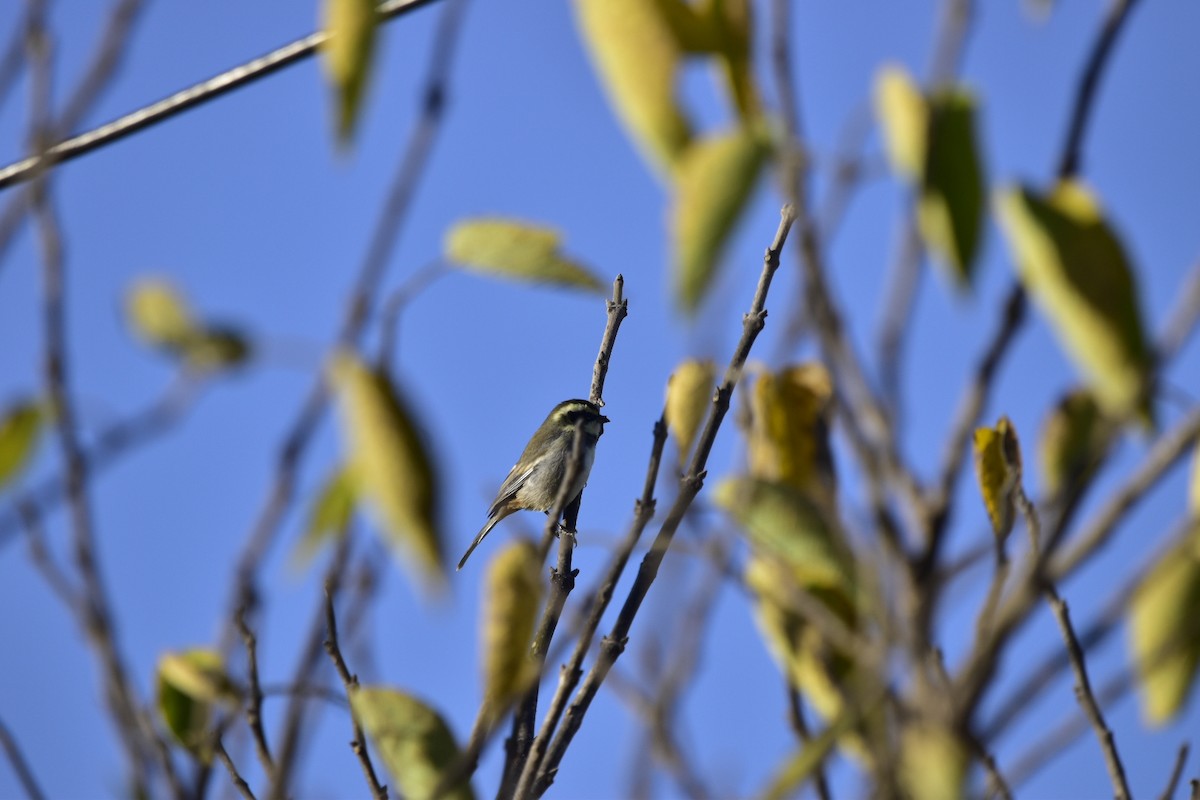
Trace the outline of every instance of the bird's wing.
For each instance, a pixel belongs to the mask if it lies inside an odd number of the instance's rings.
[[[536,468],[535,464],[520,472],[517,471],[517,466],[513,467],[498,491],[495,499],[488,512],[488,518],[496,516],[504,505],[511,501]]]

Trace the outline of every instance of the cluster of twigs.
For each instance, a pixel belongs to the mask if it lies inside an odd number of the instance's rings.
[[[1103,550],[1132,509],[1200,439],[1200,409],[1193,408],[1156,439],[1141,463],[1087,521],[1075,520],[1098,470],[1066,496],[1018,502],[1033,545],[1016,565],[998,548],[993,580],[970,648],[957,670],[948,670],[938,646],[937,611],[952,575],[944,557],[956,489],[965,472],[970,436],[992,399],[998,376],[1026,320],[1026,294],[1014,283],[1001,305],[999,319],[964,387],[937,475],[925,480],[905,461],[898,433],[903,406],[898,377],[922,259],[920,240],[910,222],[893,268],[891,302],[882,314],[879,387],[872,380],[829,283],[825,239],[832,227],[812,210],[809,148],[802,125],[787,0],[772,0],[772,60],[786,132],[780,166],[787,202],[736,345],[666,514],[656,514],[656,490],[667,433],[665,411],[654,424],[644,484],[628,527],[593,588],[576,600],[577,624],[560,625],[576,585],[572,535],[560,535],[547,598],[531,649],[539,680],[509,709],[482,707],[461,763],[442,781],[441,792],[469,779],[507,712],[512,718],[498,796],[523,800],[546,793],[600,689],[607,681],[644,721],[652,752],[689,797],[712,795],[673,733],[675,710],[690,678],[716,588],[731,574],[729,549],[714,535],[706,552],[715,569],[685,609],[684,655],[651,669],[660,682],[652,695],[633,687],[615,668],[677,532],[704,486],[707,462],[756,339],[765,325],[767,295],[790,236],[802,276],[802,302],[790,331],[810,332],[834,382],[836,419],[864,480],[870,535],[883,544],[881,563],[897,596],[895,638],[875,646],[904,659],[906,679],[886,692],[885,702],[901,717],[933,716],[958,732],[988,777],[990,793],[1006,797],[1039,766],[1088,728],[1095,733],[1117,798],[1132,795],[1104,708],[1132,686],[1128,675],[1095,689],[1086,656],[1111,634],[1137,580],[1119,589],[1092,623],[1077,632],[1057,587]],[[189,411],[204,381],[189,375],[151,407],[85,441],[80,432],[65,332],[64,300],[69,284],[53,202],[53,168],[313,54],[325,35],[314,34],[105,126],[67,138],[113,77],[142,3],[118,1],[87,76],[56,118],[50,112],[50,39],[43,2],[31,2],[18,35],[0,59],[0,100],[26,62],[33,84],[29,157],[0,171],[0,189],[13,186],[0,219],[0,258],[25,216],[32,220],[42,252],[43,381],[52,405],[61,470],[0,511],[0,547],[24,530],[33,562],[87,636],[103,677],[107,706],[139,795],[204,796],[212,765],[181,768],[128,673],[95,543],[90,484],[102,468],[172,429]],[[243,715],[272,797],[288,797],[324,651],[348,694],[357,683],[340,646],[334,600],[357,566],[360,579],[341,628],[352,631],[370,603],[375,579],[370,553],[355,555],[352,531],[345,531],[325,573],[325,590],[297,662],[283,723],[273,738],[264,727],[254,625],[259,607],[259,574],[296,496],[296,475],[329,399],[322,380],[314,381],[281,444],[268,494],[238,557],[220,646],[226,655],[244,654],[247,688],[242,708],[218,724],[212,750],[242,796],[255,797],[219,735]],[[378,305],[384,273],[439,129],[462,0],[447,0],[416,122],[351,291],[335,346],[358,348]],[[1113,0],[1080,74],[1055,179],[1078,174],[1098,86],[1137,0]],[[992,755],[997,740],[1056,676],[1070,670],[1086,723],[1069,721],[1004,769]],[[1044,600],[1060,626],[1065,648],[1046,656],[985,720],[980,708],[1006,649]],[[928,80],[935,87],[953,80],[974,20],[973,0],[947,0]],[[1200,267],[1158,342],[1160,367],[1177,354],[1200,318]],[[627,305],[620,275],[615,282],[589,397],[602,405],[605,376]],[[572,533],[581,507],[565,495],[583,461],[579,437],[542,542],[547,556],[562,516]],[[46,547],[41,517],[58,504],[68,507],[71,532],[70,564],[58,564]],[[657,519],[659,528],[607,633],[597,638],[619,581],[646,530]],[[11,732],[0,722],[0,743],[29,797],[45,796]],[[357,721],[351,745],[373,797],[388,797]],[[801,747],[814,747],[832,731],[810,731],[798,691],[788,686],[788,707]],[[799,601],[828,636],[860,644],[861,634],[845,629]],[[894,762],[881,757],[877,780],[885,797],[895,793]],[[425,0],[390,0],[379,7],[389,19],[426,4]],[[827,747],[810,770],[819,797],[831,796],[823,765]],[[1170,796],[1184,776],[1188,748],[1183,745],[1163,796]],[[858,173],[844,169],[829,192],[840,198]],[[555,643],[571,652],[550,681]],[[538,723],[540,693],[552,685],[553,691]],[[399,303],[388,306],[384,327],[391,330]]]

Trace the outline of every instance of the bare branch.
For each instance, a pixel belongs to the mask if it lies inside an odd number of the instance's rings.
[[[350,672],[339,648],[336,618],[334,608],[334,595],[338,589],[335,581],[327,581],[324,588],[325,600],[325,615],[327,635],[323,645],[343,683],[348,699],[358,686],[358,677]],[[387,788],[379,782],[368,751],[365,735],[359,723],[351,713],[354,738],[351,742],[351,747],[359,761],[373,796],[378,800],[387,800],[388,794]]]
[[[44,800],[47,796],[38,783],[15,738],[1,719],[0,721],[0,745],[4,750],[23,789],[30,800]]]
[[[1182,776],[1189,752],[1189,745],[1186,741],[1181,744],[1171,773],[1167,784],[1164,790],[1159,796],[1160,800],[1173,800],[1174,794]]]
[[[1200,261],[1196,261],[1180,288],[1174,308],[1168,315],[1160,336],[1157,351],[1157,358],[1160,365],[1170,362],[1183,348],[1195,330],[1200,319]]]
[[[284,68],[313,56],[329,37],[325,31],[318,31],[208,79],[94,129],[58,142],[47,148],[45,154],[32,156],[0,169],[0,189],[29,180],[37,169],[50,164],[66,162],[131,135],[270,75]],[[378,7],[380,22],[401,16],[429,4],[434,0],[384,0]],[[77,111],[67,116],[67,121],[73,121],[82,115]],[[124,4],[135,10],[141,5],[140,1]],[[74,124],[59,125],[61,130],[69,130]]]
[[[262,720],[262,709],[263,693],[260,685],[257,656],[257,639],[246,621],[246,609],[239,609],[236,618],[236,623],[243,640],[247,655],[248,695],[245,713],[255,744],[258,758],[266,774],[270,775],[275,770]]]
[[[226,769],[232,781],[239,792],[245,800],[256,800],[255,796],[244,778],[239,772],[224,746],[222,741],[218,738],[215,744],[214,749],[215,753]]]

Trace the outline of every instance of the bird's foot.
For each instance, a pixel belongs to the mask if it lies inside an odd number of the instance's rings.
[[[572,547],[577,547],[577,542],[576,531],[566,529],[560,521],[555,528],[555,537],[559,538],[564,534],[569,536]]]

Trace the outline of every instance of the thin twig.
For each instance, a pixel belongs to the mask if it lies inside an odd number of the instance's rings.
[[[384,372],[390,371],[393,362],[400,312],[417,296],[431,284],[449,271],[445,263],[436,259],[408,277],[401,286],[391,292],[382,305],[380,327],[380,345],[378,359],[378,364]]]
[[[258,758],[266,774],[270,775],[275,770],[262,720],[262,709],[263,693],[260,685],[257,655],[257,639],[247,623],[245,609],[239,609],[236,621],[245,646],[247,657],[248,695],[245,712],[255,745]]]
[[[343,684],[348,698],[358,686],[358,677],[350,672],[340,651],[334,605],[334,595],[338,589],[334,581],[327,581],[324,586],[325,602],[325,615],[327,634],[323,644]],[[357,719],[352,715],[352,724],[354,737],[350,744],[361,766],[372,795],[378,800],[387,800],[388,794],[387,788],[379,782],[368,751],[365,735]]]
[[[788,703],[788,715],[789,721],[802,746],[808,746],[812,741],[812,735],[804,713],[802,698],[797,687],[787,680],[786,686]],[[813,778],[815,791],[819,800],[831,800],[831,796],[824,761],[814,769]]]
[[[47,162],[63,163],[124,138],[270,75],[279,70],[313,56],[328,39],[326,31],[318,31],[173,94],[166,98],[125,115],[111,122],[54,144],[42,155],[32,156],[0,169],[0,189],[29,180],[37,169]],[[386,0],[377,7],[380,23],[401,16],[429,4],[432,0]],[[127,3],[135,7],[141,3]]]
[[[1174,307],[1168,316],[1158,340],[1157,359],[1160,365],[1170,362],[1183,348],[1197,327],[1197,323],[1200,319],[1200,261],[1196,261],[1184,280],[1177,295]]]
[[[0,719],[0,745],[4,750],[23,789],[30,800],[44,800],[46,794],[42,790],[20,748],[15,738],[6,725]]]
[[[256,800],[255,796],[245,779],[239,772],[224,746],[222,741],[218,738],[215,744],[214,749],[215,753],[226,769],[232,781],[239,792],[245,800]]]
[[[780,223],[771,246],[765,252],[763,270],[749,311],[743,318],[743,332],[723,379],[714,396],[712,407],[681,484],[679,493],[661,527],[652,547],[641,563],[638,574],[612,629],[601,641],[600,655],[565,714],[562,727],[554,737],[532,788],[534,795],[541,796],[552,783],[559,764],[607,673],[623,651],[634,619],[655,577],[676,531],[703,484],[707,459],[728,409],[732,395],[755,340],[765,324],[766,313],[765,304],[772,279],[779,266],[780,254],[796,216],[795,207],[788,205],[782,209]]]
[[[1070,620],[1068,607],[1051,581],[1045,579],[1042,583],[1042,591],[1053,613],[1061,631],[1075,678],[1075,695],[1093,728],[1102,750],[1116,800],[1130,800],[1130,793],[1126,776],[1116,745],[1115,738],[1105,719],[1088,677],[1085,655]],[[1022,487],[1018,484],[1015,491],[1016,503],[1025,521],[1031,541],[1031,559],[1036,563],[1041,563],[1040,522],[1036,509],[1026,496]],[[1034,580],[1042,580],[1042,576],[1035,572]]]
[[[1174,795],[1182,776],[1183,771],[1185,767],[1190,749],[1189,744],[1185,741],[1180,745],[1174,765],[1165,789],[1159,796],[1159,800],[1173,800]]]

